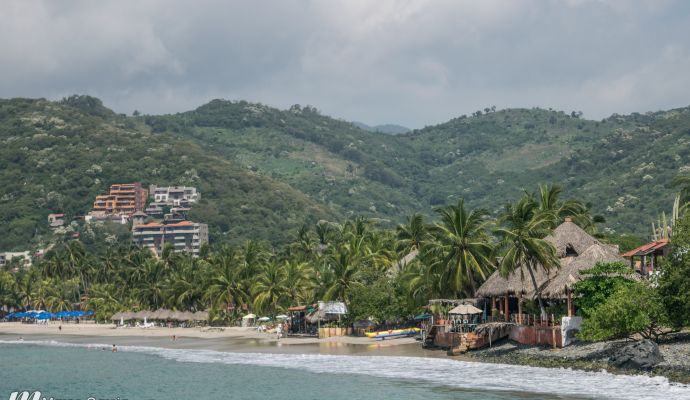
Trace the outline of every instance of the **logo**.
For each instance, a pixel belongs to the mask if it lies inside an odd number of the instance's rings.
[[[22,391],[24,392],[12,392],[10,395],[9,400],[42,400],[45,399],[41,397],[41,392],[37,391],[35,391],[31,393],[27,391]]]
[[[15,391],[10,394],[9,400],[79,400],[77,399],[60,399],[52,397],[44,397],[40,391],[32,391],[34,392],[26,391]],[[112,398],[102,398],[102,399],[91,396],[85,399],[88,400],[128,400],[126,399],[121,399],[120,397]]]

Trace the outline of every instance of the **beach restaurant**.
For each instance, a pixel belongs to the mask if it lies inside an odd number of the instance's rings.
[[[424,346],[448,347],[457,342],[456,337],[470,337],[475,341],[464,346],[466,348],[475,348],[507,336],[518,343],[532,345],[545,345],[560,347],[569,344],[581,323],[581,318],[575,316],[575,308],[573,302],[573,285],[583,279],[581,271],[594,267],[597,263],[624,262],[625,260],[619,253],[617,246],[605,244],[588,234],[567,217],[545,240],[554,245],[560,266],[546,271],[541,265],[537,265],[533,271],[536,284],[536,290],[527,271],[518,269],[504,278],[497,270],[492,274],[477,291],[477,296],[486,300],[484,307],[477,307],[481,314],[469,308],[474,314],[461,314],[461,322],[448,316],[452,313],[446,312],[442,319],[433,320],[424,334]],[[545,316],[523,312],[523,306],[526,299],[535,300],[538,294],[548,305],[561,304],[565,305],[566,312],[563,318],[552,314]],[[627,278],[633,280],[641,280],[640,275],[631,268],[629,273],[622,274]],[[441,305],[457,307],[461,302],[453,303],[449,300],[438,300]],[[473,324],[478,318],[482,323]]]

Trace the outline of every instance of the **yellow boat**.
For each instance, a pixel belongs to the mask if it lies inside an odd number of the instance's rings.
[[[388,330],[373,332],[367,332],[364,334],[368,337],[381,340],[383,339],[400,337],[411,336],[415,335],[422,330],[419,328],[407,328],[403,329]]]

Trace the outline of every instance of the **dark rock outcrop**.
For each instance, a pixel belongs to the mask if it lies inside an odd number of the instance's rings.
[[[649,370],[658,364],[664,361],[664,359],[657,344],[647,339],[622,347],[614,352],[609,359],[608,364],[614,367],[628,369],[636,369]]]

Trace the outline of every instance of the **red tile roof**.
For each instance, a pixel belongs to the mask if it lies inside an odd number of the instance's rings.
[[[645,244],[627,252],[622,254],[623,257],[631,257],[637,255],[645,255],[651,253],[656,250],[666,247],[670,242],[668,239],[660,239],[662,240],[655,241]]]
[[[193,225],[193,223],[189,221],[182,221],[180,222],[167,225],[166,226],[176,227],[181,226],[189,226]]]

